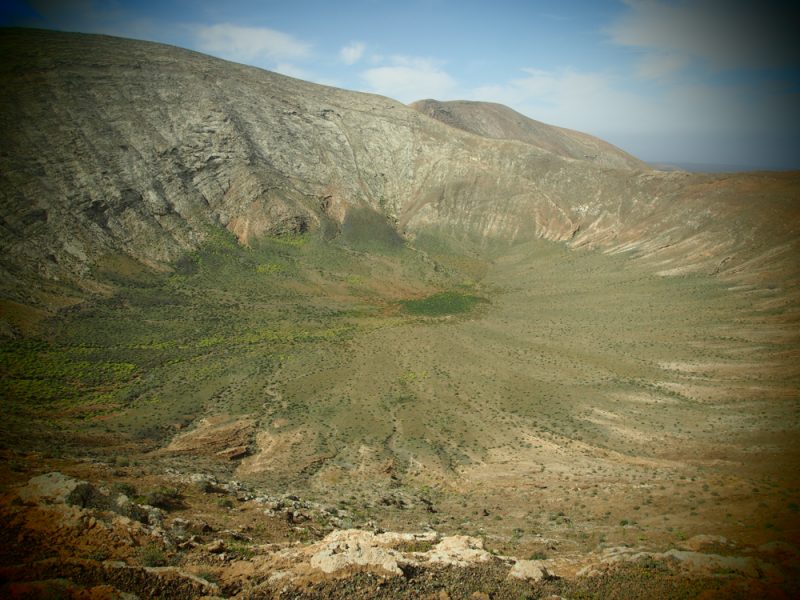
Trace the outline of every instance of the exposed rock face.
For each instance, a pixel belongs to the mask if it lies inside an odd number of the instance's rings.
[[[546,560],[522,560],[486,552],[480,539],[466,536],[444,536],[432,531],[421,533],[374,532],[356,529],[335,530],[317,541],[249,544],[246,557],[236,557],[234,547],[240,543],[232,530],[219,532],[229,539],[197,537],[210,533],[207,525],[175,517],[166,530],[157,524],[136,522],[102,508],[64,503],[77,488],[101,489],[90,482],[77,480],[57,472],[32,478],[25,486],[0,495],[0,524],[9,532],[8,545],[37,559],[25,563],[5,562],[0,566],[0,596],[17,597],[8,590],[28,593],[24,597],[54,596],[87,597],[81,590],[103,585],[106,597],[209,597],[344,597],[332,594],[304,595],[300,590],[337,582],[358,598],[406,597],[409,591],[434,580],[437,597],[489,597],[486,592],[474,591],[470,596],[460,595],[465,588],[449,584],[480,573],[481,585],[506,586],[507,592],[496,592],[490,597],[517,597],[545,585],[565,584],[562,590],[571,590],[569,581],[592,577],[602,580],[626,568],[644,567],[676,584],[677,577],[696,580],[724,578],[739,585],[757,581],[777,582],[785,576],[780,563],[797,556],[797,549],[786,543],[770,544],[758,549],[742,549],[747,556],[730,556],[673,549],[663,552],[631,547],[613,547],[577,557],[573,554]],[[183,551],[181,568],[140,566],[151,549],[161,557],[177,548]],[[698,536],[696,542],[724,543],[720,537]],[[796,564],[785,563],[786,573],[796,573]],[[189,530],[197,530],[197,536],[186,539]]]
[[[25,487],[20,489],[19,496],[22,501],[40,504],[66,504],[70,505],[83,504],[82,499],[87,496],[93,495],[97,493],[94,487],[87,482],[73,479],[58,472],[52,472],[32,478]]]
[[[263,234],[320,228],[328,235],[358,235],[359,223],[412,233],[430,227],[453,234],[514,240],[537,236],[616,251],[631,251],[648,258],[664,273],[700,271],[753,280],[798,279],[798,179],[795,173],[709,176],[639,170],[636,160],[581,134],[539,128],[534,122],[512,123],[519,118],[497,105],[446,105],[460,125],[479,134],[462,131],[389,99],[316,85],[167,46],[108,37],[26,30],[4,30],[0,35],[0,133],[5,145],[0,157],[2,287],[7,298],[30,304],[30,276],[89,285],[91,268],[105,255],[127,254],[148,265],[163,266],[207,237],[210,227],[224,226],[244,243]],[[585,159],[586,148],[598,148],[596,160]]]
[[[83,509],[95,509],[106,510],[136,521],[147,522],[150,514],[145,508],[130,501],[128,497],[122,494],[112,495],[104,492],[88,482],[75,479],[58,472],[52,472],[32,478],[27,485],[21,488],[18,492],[19,499],[26,503],[41,506],[71,506]],[[159,510],[149,506],[151,512]]]

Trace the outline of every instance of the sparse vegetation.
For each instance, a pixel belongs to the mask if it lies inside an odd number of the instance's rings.
[[[590,551],[596,544],[686,540],[713,515],[705,507],[728,502],[732,488],[692,470],[675,474],[607,459],[606,451],[647,459],[686,442],[711,443],[717,433],[692,387],[696,375],[662,367],[666,358],[689,365],[715,359],[729,365],[746,355],[747,343],[720,335],[730,326],[716,311],[744,311],[738,298],[699,278],[661,279],[619,258],[567,251],[557,244],[538,242],[515,247],[500,266],[479,272],[477,257],[464,261],[468,276],[453,259],[437,271],[406,247],[376,255],[322,242],[307,235],[267,239],[246,249],[222,234],[193,254],[176,273],[153,278],[144,285],[116,277],[117,297],[98,301],[55,319],[48,340],[5,342],[4,387],[41,385],[48,393],[10,397],[7,426],[47,414],[46,424],[157,448],[196,428],[201,417],[258,415],[270,434],[287,441],[300,430],[305,443],[280,449],[271,460],[270,484],[274,490],[323,472],[327,497],[348,498],[338,522],[347,527],[373,522],[400,530],[417,528],[419,521],[483,537],[496,552],[546,558],[559,553],[542,547],[538,535],[555,536]],[[448,500],[441,484],[459,470],[488,478],[517,476],[508,464],[530,460],[532,480],[543,484],[547,501],[525,518],[516,513],[533,499],[500,486],[472,487]],[[116,486],[133,500],[173,511],[189,509],[197,494],[222,492],[203,479],[188,490]],[[382,484],[349,476],[354,463],[370,469],[391,467],[392,484],[409,493],[408,499],[382,506]],[[293,526],[287,538],[307,542],[332,524],[322,517],[314,526]],[[206,500],[230,519],[236,519],[243,506],[226,493]],[[140,458],[123,451],[107,461],[127,477]],[[73,452],[68,443],[52,443],[44,436],[48,455],[62,457]],[[419,463],[436,475],[425,485],[409,477]],[[780,530],[773,518],[758,527],[771,536]],[[732,527],[738,520],[726,511],[719,518]],[[752,494],[761,495],[766,484],[754,480]],[[414,291],[397,298],[398,285]],[[259,446],[249,438],[252,455],[258,457]],[[605,479],[617,482],[613,488],[597,484]],[[738,376],[745,385],[750,376],[745,369]],[[705,366],[704,381],[714,377]],[[134,366],[108,369],[109,364]]]

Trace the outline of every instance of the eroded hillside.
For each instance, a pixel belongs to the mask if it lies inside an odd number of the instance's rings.
[[[544,134],[538,146],[528,141],[490,139],[460,131],[385,98],[324,87],[166,46],[107,37],[4,29],[0,122],[3,219],[2,242],[4,295],[27,304],[48,302],[28,287],[29,274],[86,288],[92,266],[104,255],[123,253],[152,266],[164,265],[205,240],[208,227],[224,226],[243,242],[265,234],[319,229],[327,236],[391,236],[392,228],[411,236],[428,227],[459,237],[476,236],[480,239],[524,240],[538,237],[647,256],[665,272],[697,271],[760,280],[797,281],[797,175],[781,174],[706,176],[636,170],[636,160],[625,160],[625,169],[611,169],[588,158],[571,158],[551,148]],[[477,122],[491,106],[479,106],[463,118]]]

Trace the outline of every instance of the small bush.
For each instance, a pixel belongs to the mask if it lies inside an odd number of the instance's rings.
[[[433,542],[426,540],[410,540],[398,545],[397,549],[402,552],[427,552],[433,548]]]
[[[111,552],[106,548],[96,548],[87,555],[88,559],[100,562],[107,560],[111,557]]]
[[[196,489],[201,492],[206,493],[211,493],[217,490],[213,483],[207,480],[199,480],[195,485]]]
[[[132,485],[127,483],[121,482],[116,482],[113,487],[114,491],[118,493],[118,494],[122,494],[130,498],[134,498],[137,496],[137,492],[136,488]]]
[[[248,560],[254,556],[254,552],[251,548],[246,545],[242,543],[235,543],[235,542],[228,545],[229,551],[243,559]]]
[[[167,563],[167,559],[160,547],[155,544],[148,544],[140,549],[139,554],[139,559],[143,566],[152,567],[165,566]]]
[[[148,493],[145,497],[146,504],[166,510],[172,510],[183,507],[183,496],[176,488],[162,488],[161,489]]]

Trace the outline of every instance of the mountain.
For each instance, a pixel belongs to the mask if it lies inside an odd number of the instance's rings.
[[[647,170],[648,166],[643,162],[606,142],[595,137],[576,131],[553,126],[529,118],[505,106],[494,103],[467,101],[456,101],[442,102],[434,100],[421,100],[408,105],[416,110],[453,127],[488,138],[520,141],[563,157],[592,162],[599,166],[622,169]]]
[[[656,171],[596,138],[532,121],[496,104],[424,101],[410,107],[387,98],[326,87],[160,44],[93,35],[0,29],[0,530],[8,542],[0,556],[0,596],[108,596],[109,586],[142,597],[347,598],[462,597],[798,597],[800,426],[797,409],[800,350],[800,173],[698,174]]]
[[[797,173],[700,175],[655,172],[598,139],[530,121],[501,106],[476,103],[417,104],[437,120],[387,98],[329,88],[167,46],[100,36],[13,29],[0,33],[3,63],[0,67],[0,133],[4,141],[0,164],[2,288],[7,297],[31,303],[30,276],[85,288],[93,265],[104,256],[120,253],[161,269],[206,238],[208,227],[225,227],[244,243],[270,232],[320,230],[330,237],[358,230],[348,224],[367,220],[391,237],[391,229],[407,237],[431,228],[454,235],[511,241],[544,238],[581,246],[636,253],[666,273],[698,271],[754,281],[777,278],[798,281]],[[443,113],[449,122],[479,135],[441,123]]]

